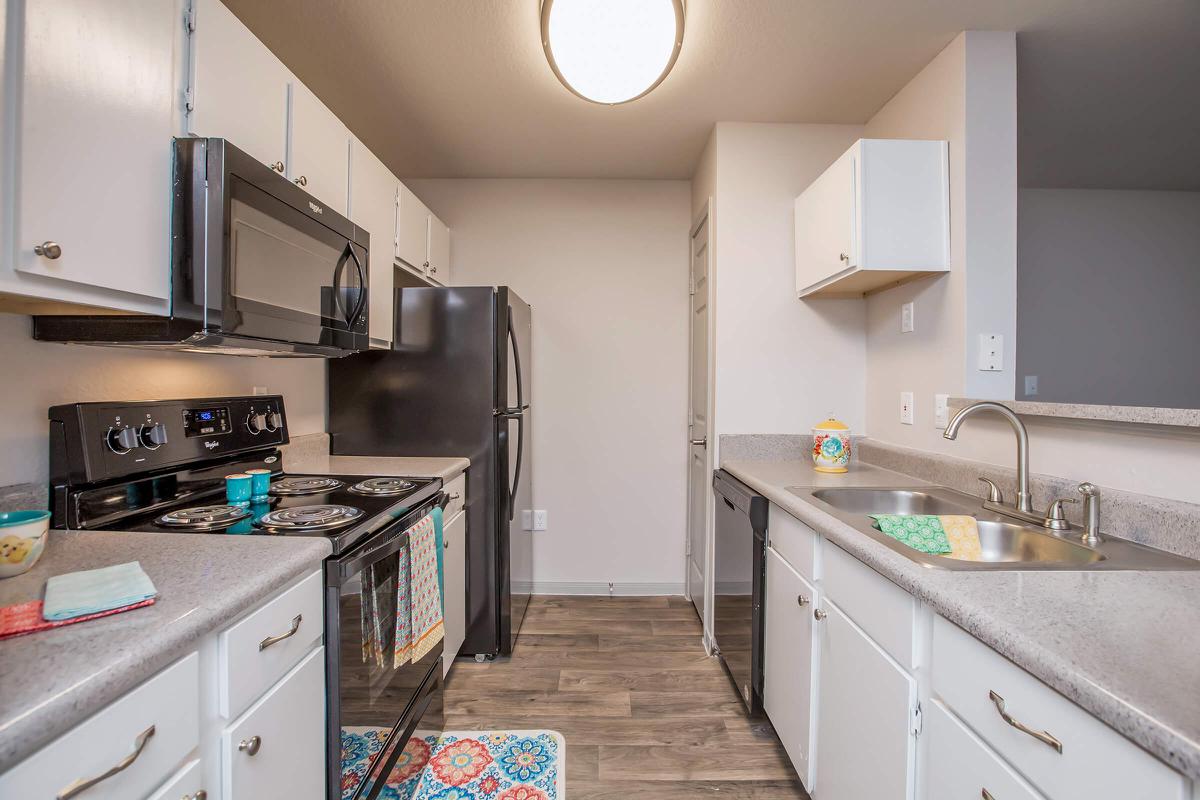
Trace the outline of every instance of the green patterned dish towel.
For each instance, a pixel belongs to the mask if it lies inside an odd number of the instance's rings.
[[[938,517],[934,515],[900,515],[875,514],[869,515],[874,521],[874,526],[882,532],[913,549],[926,554],[947,554],[952,552],[952,547]]]

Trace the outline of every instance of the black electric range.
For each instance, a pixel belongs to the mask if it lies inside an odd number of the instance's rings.
[[[442,725],[442,648],[439,644],[417,662],[393,658],[394,646],[407,617],[408,544],[412,528],[447,501],[440,479],[298,474],[286,473],[280,447],[289,441],[282,396],[259,396],[148,402],[80,403],[50,408],[50,490],[53,527],[77,530],[131,531],[216,536],[321,536],[331,541],[332,555],[324,562],[325,614],[327,798],[365,800],[378,796],[410,737],[439,732]],[[243,507],[226,503],[225,476],[260,468],[271,471],[270,494]],[[344,740],[376,729],[386,742],[364,773],[342,774],[341,753]]]

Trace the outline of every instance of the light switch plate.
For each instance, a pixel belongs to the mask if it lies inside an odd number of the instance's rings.
[[[1004,344],[1003,336],[999,334],[979,334],[979,346],[978,369],[982,371],[1003,371]]]
[[[948,406],[948,394],[935,394],[934,397],[934,427],[939,430],[943,430],[947,427],[949,419]]]
[[[901,333],[914,331],[914,303],[912,301],[902,304],[901,325]]]
[[[545,510],[533,510],[532,514],[533,520],[533,525],[532,530],[537,531],[544,531],[547,529],[548,521],[548,512]]]
[[[1025,389],[1024,394],[1027,396],[1036,396],[1038,393],[1038,375],[1027,375],[1024,379]]]
[[[532,510],[521,510],[521,519],[522,529],[528,531],[533,530]]]
[[[901,392],[900,396],[901,400],[900,420],[902,424],[910,425],[914,424],[914,409],[913,411],[914,396],[912,392]]]

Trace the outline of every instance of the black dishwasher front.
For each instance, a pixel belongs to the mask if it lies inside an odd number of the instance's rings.
[[[765,555],[768,502],[724,470],[716,470],[713,479],[715,497],[714,588],[713,620],[715,644],[720,657],[740,696],[752,715],[762,710],[763,671],[763,607],[765,576]]]

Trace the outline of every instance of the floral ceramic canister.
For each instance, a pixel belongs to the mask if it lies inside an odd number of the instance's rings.
[[[849,427],[836,419],[831,418],[813,427],[813,448],[812,453],[815,471],[826,473],[847,473],[851,452],[851,432]]]

